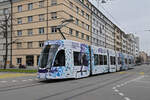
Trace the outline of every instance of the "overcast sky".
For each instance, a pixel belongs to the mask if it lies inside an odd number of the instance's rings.
[[[104,4],[100,4],[99,7],[100,11],[102,11],[108,18],[112,20],[112,22],[116,23],[121,29],[127,33],[133,33],[140,37],[140,49],[145,51],[150,54],[150,32],[144,30],[150,30],[150,0],[113,0],[109,1],[107,0],[108,2]],[[97,6],[98,6],[97,3],[94,2],[97,0],[90,0],[91,2]],[[114,19],[107,13],[109,12],[114,18]]]

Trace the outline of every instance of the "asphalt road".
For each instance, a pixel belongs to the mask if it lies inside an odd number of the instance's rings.
[[[150,65],[143,65],[141,66],[137,66],[133,69],[123,72],[112,73],[101,75],[94,76],[82,79],[74,80],[61,80],[55,81],[57,80],[44,81],[40,81],[34,76],[28,76],[3,79],[0,79],[0,100],[150,100]]]

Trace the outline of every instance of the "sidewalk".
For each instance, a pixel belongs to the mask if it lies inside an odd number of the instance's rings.
[[[19,77],[28,76],[36,76],[36,73],[31,74],[27,73],[12,73],[4,72],[0,72],[0,79],[11,78]]]

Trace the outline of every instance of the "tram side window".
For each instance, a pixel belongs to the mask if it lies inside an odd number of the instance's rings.
[[[125,59],[125,64],[127,64],[127,59]]]
[[[96,54],[94,54],[94,65],[98,65],[98,55]]]
[[[83,66],[88,66],[88,63],[87,54],[84,53],[82,56],[82,63],[81,64],[85,65]]]
[[[104,55],[104,65],[107,65],[107,57],[108,56]]]
[[[120,65],[120,57],[118,57],[118,65]]]
[[[115,59],[115,57],[111,56],[110,57],[111,65],[115,65],[116,64]]]
[[[81,66],[81,59],[80,52],[76,52],[72,53],[74,54],[74,66]]]
[[[104,65],[104,57],[103,59],[104,56],[103,55],[99,55],[99,63],[100,65]]]
[[[129,59],[129,64],[131,64],[131,59]]]
[[[118,64],[121,65],[122,63],[121,59],[122,58],[118,57]]]
[[[55,59],[54,66],[65,66],[65,50],[60,50],[57,54],[56,58]]]
[[[116,65],[116,57],[114,57],[114,65]]]

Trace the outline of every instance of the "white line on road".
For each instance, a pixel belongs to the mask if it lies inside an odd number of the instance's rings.
[[[115,86],[118,87],[120,87],[120,85]]]
[[[126,100],[130,100],[130,98],[126,97],[123,98]]]
[[[122,93],[117,93],[121,96],[124,96],[124,94]]]
[[[1,81],[1,83],[6,83],[8,81]]]
[[[17,82],[17,80],[12,80],[12,82]]]
[[[118,92],[120,91],[116,89],[113,91]]]
[[[29,81],[33,81],[33,79],[28,79]]]
[[[34,79],[38,81],[40,79],[36,78]]]
[[[111,88],[115,90],[117,88],[115,87]]]
[[[24,82],[28,80],[22,80]]]

